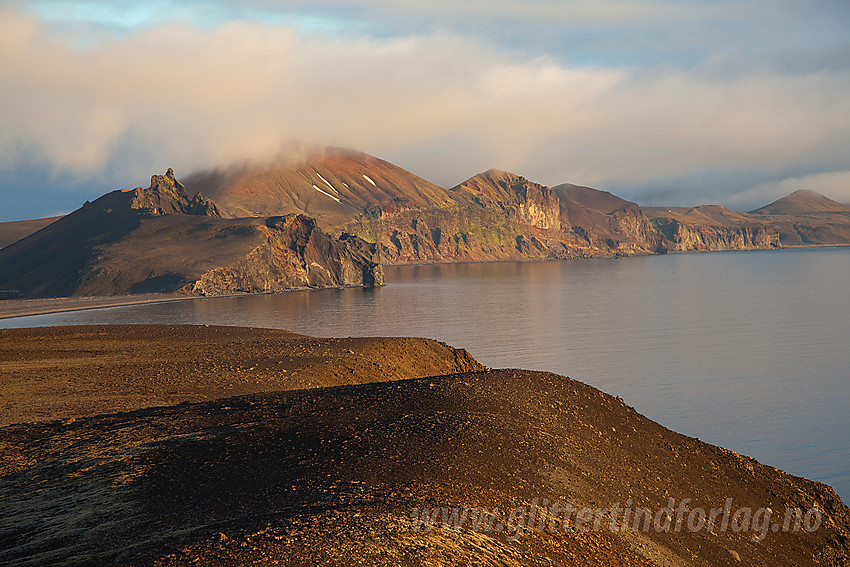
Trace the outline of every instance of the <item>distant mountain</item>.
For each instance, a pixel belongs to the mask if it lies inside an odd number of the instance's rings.
[[[108,295],[159,291],[204,294],[269,291],[298,288],[381,284],[382,276],[375,247],[353,236],[334,238],[317,229],[314,219],[301,215],[265,218],[222,219],[216,205],[197,193],[191,199],[170,168],[165,175],[152,177],[150,187],[111,192],[0,251],[0,290],[12,290],[26,296]]]
[[[799,190],[766,206],[747,213],[739,213],[718,205],[704,205],[692,208],[678,207],[644,207],[643,209],[669,240],[679,240],[687,250],[711,249],[711,243],[730,249],[745,248],[764,248],[782,246],[850,244],[850,208],[813,191]]]
[[[850,213],[850,207],[833,200],[817,192],[809,190],[797,190],[789,195],[779,199],[761,208],[751,211],[752,214],[784,215],[796,215],[825,212],[831,212]]]
[[[384,263],[392,264],[623,255],[702,250],[777,248],[784,242],[791,244],[829,244],[845,241],[842,220],[826,229],[808,226],[801,237],[789,226],[780,229],[776,221],[753,214],[739,213],[715,204],[690,208],[662,207],[645,208],[604,191],[568,184],[549,188],[512,173],[491,168],[447,190],[373,156],[349,149],[306,146],[285,153],[277,160],[194,174],[185,183],[190,190],[201,190],[218,204],[224,216],[253,216],[302,212],[314,216],[320,225],[336,234],[351,233],[379,246]]]
[[[249,217],[283,215],[292,213],[307,214],[317,219],[322,226],[329,228],[345,225],[370,206],[380,206],[386,208],[428,208],[449,206],[453,202],[445,190],[399,167],[370,155],[355,150],[314,146],[305,146],[285,152],[277,159],[260,163],[246,163],[222,169],[198,172],[185,179],[186,187],[192,191],[201,191],[220,205],[226,216]]]
[[[664,218],[672,218],[684,223],[703,225],[730,225],[743,222],[750,222],[754,220],[744,213],[740,213],[719,205],[701,205],[696,207],[641,207],[645,214],[651,219]]]

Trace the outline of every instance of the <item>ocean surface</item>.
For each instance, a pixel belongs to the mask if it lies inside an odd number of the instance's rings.
[[[850,498],[850,247],[743,252],[722,252],[610,259],[398,267],[386,269],[387,286],[374,290],[348,289],[172,302],[35,316],[0,321],[2,327],[113,323],[183,323],[274,327],[317,336],[402,335],[434,338],[468,350],[477,359],[490,367],[516,367],[551,371],[583,381],[622,398],[640,412],[674,430],[749,455],[786,471],[831,484],[847,503]]]

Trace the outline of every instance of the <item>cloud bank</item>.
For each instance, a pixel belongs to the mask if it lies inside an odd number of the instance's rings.
[[[443,29],[382,37],[361,33],[305,33],[301,27],[247,19],[200,27],[188,21],[158,22],[117,35],[100,32],[90,24],[59,35],[45,20],[17,9],[0,11],[0,157],[0,168],[19,184],[24,170],[50,171],[54,187],[71,178],[76,189],[90,178],[120,185],[143,184],[150,174],[171,167],[185,175],[194,170],[274,153],[287,139],[353,147],[382,157],[446,187],[491,167],[508,169],[545,184],[571,182],[624,191],[627,196],[648,202],[663,196],[671,205],[709,201],[758,206],[747,199],[778,197],[788,186],[784,179],[801,178],[839,200],[850,201],[850,188],[824,173],[850,171],[850,64],[783,70],[775,65],[737,65],[734,53],[717,53],[695,66],[569,65],[563,57],[514,49],[482,37]],[[619,18],[646,18],[660,4],[646,2]],[[599,17],[583,2],[585,19]]]

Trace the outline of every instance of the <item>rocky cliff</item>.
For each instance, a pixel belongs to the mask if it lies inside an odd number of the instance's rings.
[[[548,188],[508,172],[490,170],[473,177],[450,190],[455,203],[451,207],[429,208],[399,207],[372,207],[346,226],[346,230],[380,245],[384,261],[389,264],[408,264],[438,262],[550,259],[645,254],[659,251],[663,237],[636,204],[593,189],[563,186]]]
[[[378,246],[346,233],[337,239],[317,229],[315,219],[302,215],[291,214],[284,217],[270,217],[258,229],[266,240],[232,265],[212,269],[181,289],[185,293],[196,295],[217,295],[239,293],[273,292],[296,289],[356,286],[371,287],[383,285],[383,274]]]
[[[666,218],[655,219],[655,224],[664,237],[664,245],[669,252],[694,252],[714,250],[744,250],[781,248],[779,229],[772,225],[728,226],[685,224],[676,219]]]
[[[632,255],[664,252],[663,237],[637,204],[623,199],[608,192],[570,184],[562,184],[552,188],[560,198],[560,213],[562,226],[568,227],[571,232],[580,236],[591,246],[602,254]]]
[[[477,175],[450,189],[443,189],[378,158],[351,150],[310,146],[266,163],[245,165],[194,174],[186,186],[202,190],[225,203],[223,214],[268,216],[291,212],[308,213],[333,234],[352,233],[378,245],[385,263],[396,264],[587,257],[709,250],[772,248],[782,245],[850,243],[850,209],[813,192],[801,191],[748,215],[716,206],[685,208],[644,208],[609,193],[570,184],[547,187],[509,172],[492,169]]]

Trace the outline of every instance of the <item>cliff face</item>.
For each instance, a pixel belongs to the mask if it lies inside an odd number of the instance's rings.
[[[454,209],[404,210],[366,215],[347,226],[346,230],[372,242],[376,242],[380,248],[383,261],[388,264],[406,264],[448,262],[479,261],[550,257],[548,248],[545,243],[548,236],[557,231],[547,231],[519,223],[493,211],[458,207]]]
[[[781,248],[779,231],[776,226],[764,225],[738,226],[728,226],[684,224],[675,219],[667,218],[662,218],[655,221],[656,225],[665,238],[664,244],[669,252],[692,252],[714,250],[740,250]]]
[[[777,228],[781,244],[789,246],[850,245],[850,212],[839,213],[820,212],[788,217],[771,216],[771,224]]]
[[[750,213],[739,213],[715,204],[696,207],[642,207],[604,191],[568,184],[548,188],[507,171],[487,170],[447,191],[380,159],[350,150],[311,147],[300,157],[289,156],[264,165],[248,165],[195,174],[185,187],[170,169],[163,175],[152,175],[150,187],[113,191],[0,251],[0,289],[36,296],[91,295],[179,290],[200,295],[350,285],[381,285],[380,262],[395,264],[602,257],[691,251],[765,249],[789,245],[850,244],[850,208],[813,192],[803,190]],[[226,200],[223,209],[201,195],[200,189]]]
[[[483,172],[446,191],[385,161],[355,151],[336,148],[307,147],[268,163],[247,165],[192,175],[186,186],[210,194],[224,205],[223,214],[262,217],[300,211],[309,215],[335,234],[352,233],[378,245],[385,263],[396,264],[585,257],[646,254],[686,251],[773,248],[783,244],[825,244],[850,243],[850,209],[815,193],[800,191],[752,214],[738,213],[717,205],[691,208],[644,208],[604,191],[569,184],[547,187],[508,172],[493,169]]]
[[[182,288],[181,292],[194,295],[217,295],[239,293],[274,292],[296,289],[356,286],[371,287],[383,285],[383,274],[378,247],[359,238],[346,234],[336,239],[317,229],[315,219],[302,215],[291,214],[284,217],[271,217],[259,229],[265,241],[231,266],[214,268]]]
[[[850,244],[850,208],[815,192],[801,190],[750,213],[740,213],[718,205],[704,205],[697,207],[644,207],[643,210],[664,235],[670,251],[686,251],[776,248],[783,246]]]

